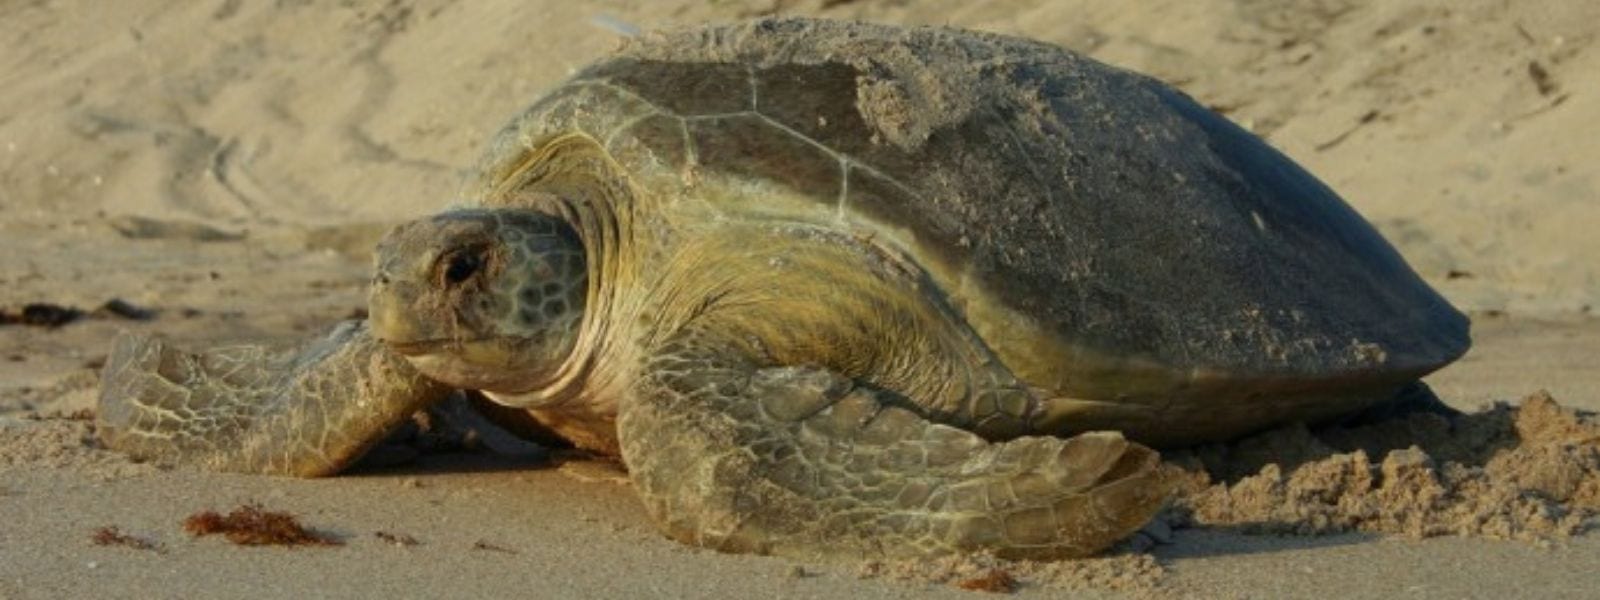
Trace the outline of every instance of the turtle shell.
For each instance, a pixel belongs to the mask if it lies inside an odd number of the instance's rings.
[[[644,36],[576,75],[510,124],[489,156],[478,190],[490,190],[529,150],[555,135],[580,131],[603,145],[643,191],[665,201],[704,198],[706,189],[745,189],[723,207],[757,213],[772,209],[777,197],[805,199],[818,221],[879,232],[928,271],[944,295],[1006,363],[1032,384],[1074,397],[1107,400],[1277,386],[1281,389],[1409,381],[1460,356],[1468,346],[1467,320],[1420,279],[1378,232],[1323,184],[1257,138],[1168,86],[1046,44],[976,32],[791,19],[762,21]]]

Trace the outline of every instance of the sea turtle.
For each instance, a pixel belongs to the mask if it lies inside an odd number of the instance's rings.
[[[409,415],[457,389],[476,390],[585,449],[619,455],[650,516],[674,539],[727,551],[904,556],[987,550],[1002,556],[1053,557],[1093,554],[1141,527],[1163,503],[1169,487],[1152,449],[1224,439],[1289,421],[1321,421],[1382,404],[1467,349],[1467,324],[1372,228],[1324,185],[1255,137],[1163,84],[1043,43],[962,30],[782,19],[646,34],[552,90],[500,133],[458,207],[397,227],[378,245],[367,322],[349,322],[294,354],[235,347],[192,356],[140,336],[120,339],[105,368],[99,431],[111,448],[219,469],[312,476],[337,473]]]

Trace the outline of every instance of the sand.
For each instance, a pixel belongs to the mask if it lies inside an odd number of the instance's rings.
[[[1387,1],[889,2],[390,2],[378,8],[132,0],[117,3],[39,2],[0,5],[0,311],[43,301],[85,310],[86,318],[58,328],[0,324],[0,597],[386,595],[970,597],[959,585],[1005,570],[1024,595],[1267,597],[1358,596],[1593,596],[1600,545],[1593,528],[1595,438],[1538,392],[1569,408],[1600,410],[1600,322],[1588,315],[1600,294],[1597,184],[1600,5],[1580,0],[1535,3]],[[1258,133],[1324,178],[1391,238],[1420,273],[1474,318],[1474,351],[1427,381],[1451,405],[1474,412],[1477,439],[1432,435],[1425,419],[1376,446],[1382,432],[1279,431],[1234,446],[1162,521],[1174,530],[1095,561],[1038,565],[963,560],[917,564],[815,564],[695,551],[659,537],[626,486],[486,454],[431,454],[416,463],[309,481],[161,470],[97,448],[79,411],[93,405],[97,369],[118,329],[161,333],[184,345],[297,340],[362,307],[368,245],[391,223],[434,210],[451,196],[489,134],[540,90],[612,47],[626,30],[776,12],[919,23],[937,22],[1037,37],[1167,80]],[[206,509],[226,513],[248,502],[295,514],[306,526],[342,540],[341,547],[249,548],[184,533],[183,520]],[[1243,459],[1252,446],[1303,450],[1304,465]],[[155,313],[147,321],[99,308],[114,298]],[[103,527],[153,546],[95,543]],[[1485,408],[1498,400],[1526,408]]]
[[[1600,422],[1592,414],[1563,408],[1546,393],[1536,393],[1514,405],[1501,403],[1461,417],[1420,414],[1357,427],[1332,426],[1312,431],[1302,426],[1286,427],[1227,444],[1169,453],[1165,458],[1182,471],[1184,482],[1168,522],[1187,526],[1232,527],[1251,533],[1307,535],[1361,531],[1420,538],[1450,535],[1543,542],[1565,539],[1600,526]]]

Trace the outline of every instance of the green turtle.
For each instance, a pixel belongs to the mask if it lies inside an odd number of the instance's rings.
[[[1044,43],[969,31],[783,18],[644,35],[550,91],[500,133],[456,207],[395,228],[378,246],[368,316],[286,355],[246,346],[190,355],[145,337],[122,337],[106,365],[98,419],[105,443],[136,455],[238,471],[315,476],[338,473],[410,414],[459,389],[474,390],[583,448],[620,457],[649,514],[671,538],[715,549],[797,555],[921,556],[968,552],[1040,558],[1092,555],[1146,524],[1169,494],[1155,448],[1221,440],[1290,421],[1324,421],[1381,406],[1468,348],[1467,323],[1371,227],[1328,188],[1258,139],[1165,85]]]

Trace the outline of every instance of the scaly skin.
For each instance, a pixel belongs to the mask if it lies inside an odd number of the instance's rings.
[[[683,542],[724,551],[769,553],[796,556],[914,557],[985,551],[1004,557],[1042,559],[1089,556],[1141,528],[1164,503],[1168,490],[1153,451],[1107,431],[1070,438],[1024,437],[993,444],[970,432],[929,421],[830,371],[795,367],[759,368],[737,353],[729,353],[722,333],[690,330],[664,347],[619,418],[619,431],[627,464],[649,512],[668,535]]]
[[[311,477],[335,474],[352,463],[412,413],[444,397],[451,389],[426,378],[370,336],[364,322],[347,322],[297,352],[273,352],[258,346],[222,348],[194,356],[157,339],[127,334],[119,337],[103,371],[97,428],[100,438],[110,447],[144,459],[194,465],[211,470]]]
[[[718,550],[783,554],[910,557],[984,551],[1007,557],[1055,558],[1092,555],[1143,526],[1162,505],[1169,491],[1153,451],[1107,431],[1071,438],[1021,436],[1038,406],[949,309],[925,293],[917,267],[866,242],[810,226],[725,221],[691,228],[661,266],[644,311],[652,317],[648,330],[625,338],[644,339],[643,363],[619,407],[618,436],[625,462],[650,513],[672,538]]]

